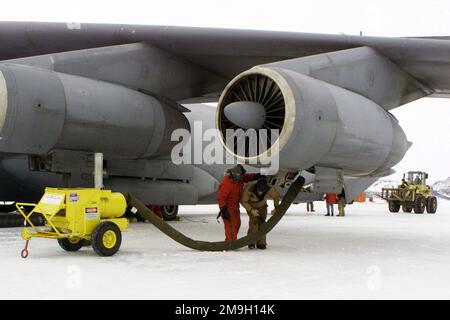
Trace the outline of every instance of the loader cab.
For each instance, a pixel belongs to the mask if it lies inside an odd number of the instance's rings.
[[[403,178],[408,184],[419,185],[426,185],[426,179],[428,178],[428,174],[424,172],[415,171],[411,171],[406,174],[405,174]]]

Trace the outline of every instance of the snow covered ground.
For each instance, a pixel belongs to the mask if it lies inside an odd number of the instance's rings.
[[[269,247],[266,251],[241,249],[237,251],[213,253],[192,251],[177,244],[159,232],[150,224],[132,224],[132,230],[124,234],[121,251],[115,256],[106,259],[96,256],[90,247],[75,253],[63,252],[54,240],[33,239],[30,244],[30,257],[24,261],[19,255],[24,243],[20,236],[20,229],[0,229],[0,298],[52,298],[61,299],[72,298],[129,299],[133,298],[166,299],[346,299],[350,298],[363,299],[419,298],[430,299],[450,299],[450,201],[441,200],[437,215],[388,214],[386,204],[357,204],[347,207],[347,217],[324,217],[325,205],[316,202],[316,213],[305,214],[305,204],[293,206],[285,217],[269,236]],[[216,208],[212,206],[180,207],[183,220],[172,224],[192,237],[204,240],[221,240],[223,235],[222,225],[215,221]],[[247,218],[243,215],[242,235],[246,230]]]

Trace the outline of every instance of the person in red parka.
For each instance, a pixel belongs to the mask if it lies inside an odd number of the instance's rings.
[[[245,183],[255,180],[261,177],[261,174],[250,174],[246,172],[242,165],[238,165],[226,171],[224,178],[219,186],[218,195],[218,203],[220,210],[218,217],[221,216],[224,223],[225,233],[225,241],[236,240],[241,225],[240,214],[240,201],[243,189]]]

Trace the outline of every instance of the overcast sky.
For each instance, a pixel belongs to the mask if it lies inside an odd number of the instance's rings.
[[[59,1],[39,0],[30,1],[17,0],[13,1],[2,1],[0,13],[0,21],[39,21],[117,23],[155,25],[172,25],[273,30],[339,34],[358,34],[361,30],[365,36],[424,36],[443,35],[450,36],[450,0],[408,1],[357,1],[346,0],[334,1],[316,0],[312,1],[256,0],[230,0],[224,1],[202,0],[179,0],[140,1],[136,0],[118,1],[97,1],[91,0]],[[394,178],[398,178],[403,171],[412,170],[425,170],[429,172],[431,182],[445,178],[450,176],[450,100],[425,98],[396,109],[394,113],[413,145],[402,162],[395,168],[398,172]]]

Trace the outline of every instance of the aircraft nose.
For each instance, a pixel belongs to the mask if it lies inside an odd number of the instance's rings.
[[[259,103],[255,102],[245,101],[237,101],[225,106],[224,111],[224,115],[234,124],[241,128],[246,129],[261,129],[264,125],[266,113],[263,105]]]
[[[5,122],[6,118],[7,104],[7,90],[6,81],[4,77],[2,72],[0,70],[0,133],[2,132]]]

